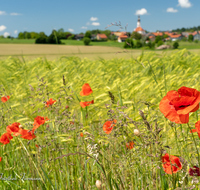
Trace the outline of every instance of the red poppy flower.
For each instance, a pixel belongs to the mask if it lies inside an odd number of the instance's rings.
[[[111,133],[113,128],[115,125],[117,121],[117,120],[114,119],[113,121],[106,121],[103,126],[103,129],[106,134],[110,134]]]
[[[1,101],[5,103],[7,101],[10,99],[10,96],[5,96],[1,98]]]
[[[190,168],[189,171],[189,175],[192,176],[200,176],[200,169],[198,167],[194,166],[192,167],[194,168]]]
[[[15,123],[12,124],[6,127],[7,134],[8,133],[12,134],[12,132],[14,136],[16,136],[20,135],[20,127],[19,129],[20,123],[15,122]]]
[[[176,173],[180,170],[182,169],[182,165],[178,157],[172,155],[168,156],[170,155],[167,153],[163,156],[162,157],[162,163],[164,164],[162,164],[164,171],[168,174]]]
[[[35,146],[38,148],[39,148],[39,145],[36,144]]]
[[[81,132],[80,135],[82,137],[85,135]]]
[[[45,121],[49,120],[46,116],[46,118],[39,116],[38,116],[34,119],[33,130],[32,129],[33,133],[39,126],[45,123]]]
[[[65,108],[68,109],[69,107],[67,104]]]
[[[2,161],[2,157],[0,157],[0,163]]]
[[[73,124],[75,123],[71,121],[70,120],[70,124],[74,125]]]
[[[46,103],[46,105],[45,103],[46,107],[49,107],[49,105],[53,105],[55,101],[56,103],[56,100],[53,100],[51,97]]]
[[[91,94],[92,92],[93,94],[93,92],[89,84],[87,83],[85,83],[82,87],[82,91],[80,93],[81,96],[87,96]]]
[[[91,105],[89,104],[94,104],[94,100],[91,101],[81,102],[80,103],[81,107],[84,108],[87,106]]]
[[[189,132],[192,133],[197,132],[200,139],[200,121],[197,121],[195,124],[195,128],[197,129],[193,129]]]
[[[21,138],[28,139],[26,140],[31,140],[37,137],[35,136],[33,131],[23,129],[20,131],[21,137]]]
[[[190,122],[189,121],[189,113],[197,111],[199,108],[200,96],[200,92],[195,89],[182,86],[184,87],[179,88],[178,91],[169,91],[166,96],[162,99],[159,106],[160,110],[164,115],[167,118],[171,121],[179,124],[186,123]]]
[[[126,143],[127,150],[128,149],[133,149],[134,145],[134,142],[132,141],[128,143]]]
[[[9,133],[5,133],[0,137],[0,141],[2,144],[6,144],[10,143],[10,140],[13,139],[12,135]]]

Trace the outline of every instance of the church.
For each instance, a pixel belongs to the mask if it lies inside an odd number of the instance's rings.
[[[134,31],[139,33],[143,35],[147,34],[146,33],[145,30],[141,27],[140,18],[140,16],[138,15],[137,28],[134,29]]]

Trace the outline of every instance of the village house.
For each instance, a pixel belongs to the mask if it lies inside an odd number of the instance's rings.
[[[108,39],[106,35],[104,34],[97,34],[96,39],[99,40],[107,40]]]
[[[125,40],[129,37],[126,35],[122,35],[118,37],[118,42],[125,42]]]

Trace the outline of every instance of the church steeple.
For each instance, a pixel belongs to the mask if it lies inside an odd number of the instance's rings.
[[[141,27],[140,20],[140,15],[138,15],[138,18],[137,27]]]

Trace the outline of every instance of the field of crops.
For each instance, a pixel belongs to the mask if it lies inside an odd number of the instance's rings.
[[[199,116],[198,107],[200,95],[196,98],[200,89],[200,57],[184,49],[167,54],[158,54],[154,52],[147,52],[135,58],[125,59],[121,58],[108,60],[102,59],[97,60],[81,59],[77,57],[63,57],[55,61],[51,61],[41,58],[29,61],[16,59],[11,57],[5,60],[0,60],[1,75],[0,84],[1,109],[0,114],[0,126],[1,138],[0,162],[1,174],[0,189],[4,190],[15,189],[53,189],[92,190],[97,189],[108,190],[175,189],[200,189],[199,172],[200,155],[198,151],[200,143],[197,131],[189,132],[194,129]],[[159,104],[168,91],[177,90],[183,86],[196,89],[195,93],[189,97],[190,91],[186,92],[187,101],[184,94],[179,107],[182,111],[195,104],[195,109],[189,111],[189,122],[182,122],[180,115],[181,122],[175,122],[174,118],[163,114],[159,108]],[[176,105],[180,102],[177,96],[175,103],[171,101],[169,106]]]

